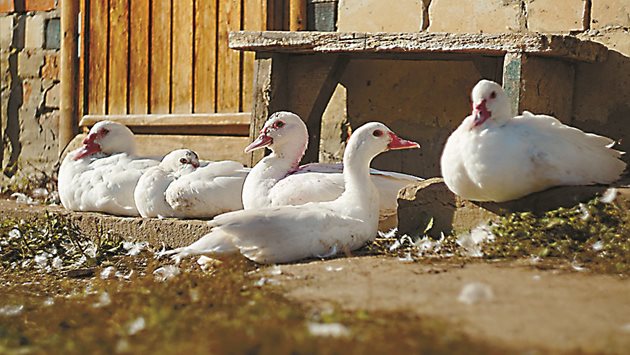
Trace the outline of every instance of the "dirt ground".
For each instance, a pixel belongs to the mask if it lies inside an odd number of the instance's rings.
[[[281,274],[275,268],[275,278],[281,282],[288,297],[314,308],[324,310],[334,304],[348,310],[389,311],[414,312],[420,317],[427,316],[445,320],[471,337],[523,351],[540,350],[547,352],[625,353],[630,347],[630,280],[615,276],[591,274],[587,272],[548,270],[512,263],[490,263],[482,262],[455,264],[446,262],[408,263],[389,257],[356,257],[280,266]],[[470,305],[457,300],[465,284],[479,282],[489,287],[493,295]]]

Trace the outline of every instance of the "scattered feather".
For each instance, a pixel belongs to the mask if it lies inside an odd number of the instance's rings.
[[[222,264],[222,261],[202,255],[198,258],[197,263],[201,268],[203,271],[207,271],[208,269],[216,267]]]
[[[255,282],[254,281],[254,286],[259,287],[261,287],[268,284],[274,285],[275,284],[279,284],[279,281],[271,278],[262,277]]]
[[[111,304],[111,299],[109,293],[105,292],[102,292],[99,297],[98,302],[97,302],[92,305],[94,308],[98,308],[107,306]]]
[[[346,337],[350,336],[350,332],[348,328],[342,324],[338,323],[322,323],[308,322],[308,330],[311,335],[321,337]]]
[[[329,272],[334,272],[332,271],[337,272],[343,270],[343,267],[334,267],[329,265],[325,267],[325,270]]]
[[[44,306],[49,307],[55,304],[54,298],[50,297],[49,297],[45,299],[43,303]]]
[[[574,260],[573,260],[571,264],[571,266],[574,270],[579,272],[588,270],[587,269],[587,268],[580,265]]]
[[[45,253],[41,253],[43,254],[39,254],[34,257],[35,266],[41,269],[46,268],[46,267],[48,264],[48,255]]]
[[[49,192],[47,189],[43,188],[36,188],[32,190],[31,195],[33,198],[40,199],[44,199],[49,196]]]
[[[192,302],[198,302],[200,299],[200,294],[198,289],[196,288],[192,288],[194,289],[190,289],[189,293],[191,301]]]
[[[494,297],[493,291],[489,285],[483,283],[477,282],[472,282],[465,285],[462,289],[458,297],[458,301],[466,304],[470,305],[482,302],[486,302],[491,301]]]
[[[10,317],[15,316],[16,316],[22,313],[24,309],[24,305],[5,305],[7,306],[0,307],[0,316]]]
[[[386,232],[378,231],[378,236],[382,238],[387,238],[385,239],[393,238],[395,237],[398,230],[397,228],[393,228]]]
[[[13,199],[18,203],[22,204],[35,205],[39,203],[29,196],[25,195],[24,193],[16,192],[10,196]]]
[[[148,242],[123,242],[123,248],[127,251],[127,255],[131,256],[135,256],[137,255],[148,246]]]
[[[616,199],[618,192],[617,188],[608,188],[600,198],[599,201],[603,202],[608,204],[613,202]]]
[[[114,276],[116,272],[116,268],[113,266],[109,266],[107,267],[101,271],[99,275],[101,279],[108,279]]]
[[[579,207],[581,214],[580,218],[585,221],[589,219],[591,216],[591,214],[589,210],[587,209],[585,204],[580,202]]]
[[[492,242],[495,238],[494,235],[490,229],[487,225],[481,225],[476,227],[468,233],[461,234],[457,238],[456,243],[464,249],[464,255],[471,257],[481,257],[484,255],[481,249],[484,243]]]
[[[166,281],[180,274],[180,268],[175,265],[165,265],[155,270],[153,273],[157,281]]]
[[[404,253],[406,254],[402,257],[398,257],[398,260],[402,262],[413,262],[414,260],[410,253],[408,252],[409,253]]]
[[[56,269],[59,269],[63,267],[63,260],[61,257],[57,256],[52,260],[51,266]]]
[[[145,319],[141,316],[140,316],[130,323],[127,328],[128,335],[134,335],[139,332],[146,328],[146,324]]]
[[[601,251],[604,247],[604,243],[600,240],[596,241],[598,242],[593,243],[591,247],[593,251]]]
[[[276,276],[280,275],[283,273],[281,268],[279,265],[275,265],[269,269],[268,272],[269,275]]]

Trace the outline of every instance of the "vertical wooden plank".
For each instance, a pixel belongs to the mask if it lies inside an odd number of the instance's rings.
[[[149,73],[149,62],[150,54],[149,50],[150,22],[150,0],[130,0],[130,24],[129,87],[129,111],[133,114],[146,114],[148,111],[149,93],[148,95]]]
[[[171,72],[171,89],[172,93],[171,108],[171,113],[191,113],[192,109],[193,97],[192,93],[193,87],[193,80],[192,76],[193,66],[193,0],[175,0],[173,3],[173,33],[172,56],[173,58]]]
[[[94,0],[88,2],[90,19],[88,37],[89,42],[88,47],[89,55],[88,74],[88,109],[90,114],[106,114],[107,71],[108,19],[108,0]]]
[[[128,39],[128,22],[129,10],[127,0],[110,0],[109,9],[109,33],[110,39],[109,43],[108,96],[108,114],[123,114],[127,113],[128,62]]]
[[[228,35],[229,31],[236,31],[240,30],[241,6],[240,0],[221,0],[219,6],[218,59],[217,74],[218,78],[217,87],[217,112],[238,112],[240,108],[239,106],[240,86],[240,64],[241,54],[239,51],[231,50],[228,46]]]
[[[151,39],[150,72],[150,113],[170,113],[170,99],[171,49],[171,23],[172,7],[171,0],[152,0]]]
[[[307,22],[307,7],[306,0],[289,0],[289,12],[290,16],[289,23],[289,27],[290,31],[298,31],[305,30],[307,27],[306,20]]]
[[[266,1],[252,0],[244,0],[244,17],[243,30],[252,31],[261,31],[265,30],[266,26],[267,13],[266,12]],[[242,75],[243,79],[242,84],[242,101],[241,106],[243,112],[251,111],[253,100],[254,66],[255,52],[245,51],[243,54],[243,71]]]
[[[61,33],[61,70],[60,74],[61,84],[61,94],[59,128],[59,153],[63,152],[66,146],[72,139],[78,127],[77,112],[77,95],[78,97],[77,84],[81,81],[77,80],[79,64],[77,55],[78,53],[77,47],[78,31],[77,21],[79,12],[79,0],[64,0],[62,4]]]
[[[194,50],[194,111],[201,113],[210,113],[215,112],[216,82],[216,56],[217,34],[217,14],[216,9],[217,2],[208,0],[196,0],[195,9],[195,27]]]
[[[78,27],[79,34],[78,43],[79,58],[78,79],[78,86],[77,90],[78,100],[77,119],[80,120],[83,115],[87,113],[86,109],[87,105],[86,75],[86,39],[88,19],[86,15],[86,4],[87,0],[81,0],[79,4],[79,14],[80,12]]]

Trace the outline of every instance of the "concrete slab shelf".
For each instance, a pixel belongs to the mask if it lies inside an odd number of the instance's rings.
[[[243,31],[230,33],[229,44],[232,49],[262,52],[295,53],[347,53],[351,54],[380,53],[402,54],[451,53],[493,56],[502,56],[508,53],[525,53],[531,55],[560,58],[567,60],[590,62],[600,62],[606,59],[607,53],[606,47],[598,43],[581,40],[571,35],[529,34],[510,33],[498,34],[475,34],[429,33],[424,32],[412,33],[300,32],[270,31],[260,31],[254,32]]]

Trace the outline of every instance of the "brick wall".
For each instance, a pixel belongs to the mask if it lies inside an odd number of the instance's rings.
[[[0,185],[17,187],[31,184],[29,180],[40,182],[52,174],[57,158],[58,109],[60,96],[59,73],[60,21],[57,0],[0,0],[0,117],[1,125],[0,132],[2,151],[0,158],[2,171]]]

